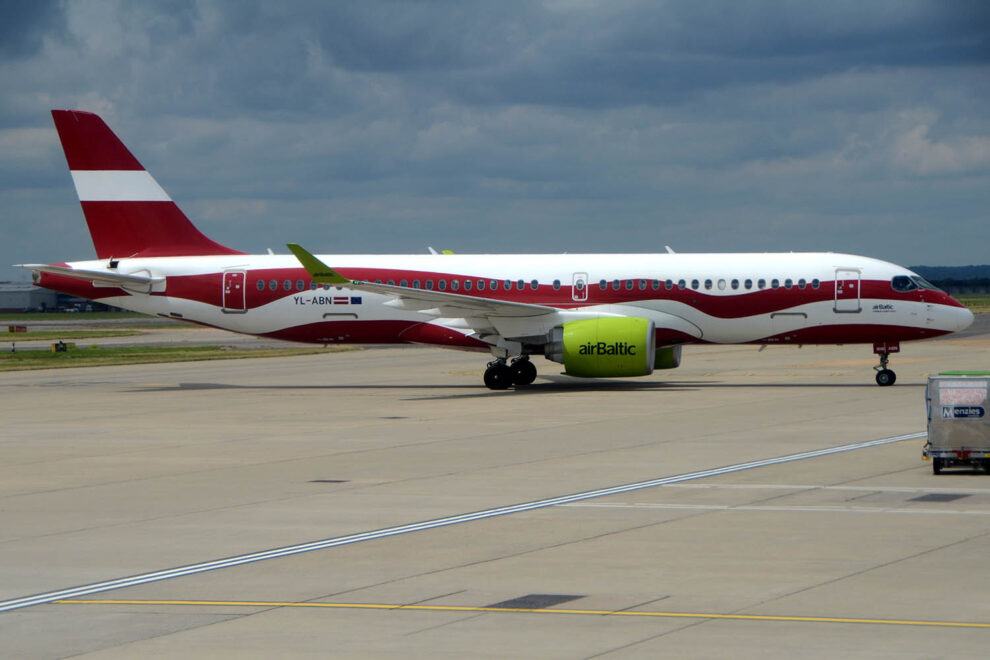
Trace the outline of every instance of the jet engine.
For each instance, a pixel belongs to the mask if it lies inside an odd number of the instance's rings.
[[[649,375],[653,370],[656,357],[654,323],[649,319],[634,317],[608,317],[567,322],[551,330],[544,352],[547,359],[564,364],[566,374],[579,377],[621,377]]]

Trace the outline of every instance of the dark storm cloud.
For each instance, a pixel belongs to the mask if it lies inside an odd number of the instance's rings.
[[[5,262],[87,256],[88,242],[47,110],[75,106],[102,114],[169,191],[217,240],[256,251],[291,238],[339,251],[418,251],[429,241],[465,251],[655,250],[668,242],[683,250],[825,249],[863,252],[901,262],[975,260],[988,236],[990,199],[990,3],[980,2],[515,2],[324,2],[80,0],[62,3],[14,5],[0,55],[0,220],[30,229],[0,249]],[[60,228],[51,242],[39,218]]]
[[[6,0],[0,6],[0,59],[20,59],[35,55],[41,50],[45,36],[58,37],[64,34],[64,17],[59,0],[36,0],[29,2],[21,2]]]

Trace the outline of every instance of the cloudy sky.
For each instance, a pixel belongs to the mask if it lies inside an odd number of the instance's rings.
[[[668,245],[679,251],[843,251],[884,258],[901,264],[958,265],[990,262],[990,4],[982,0],[943,2],[788,2],[606,1],[492,2],[160,1],[86,0],[59,2],[0,0],[0,279],[27,280],[11,263],[92,258],[94,254],[49,113],[52,107],[99,112],[205,234],[233,247],[259,252],[295,241],[324,253],[422,253],[430,246],[461,252],[655,252]]]

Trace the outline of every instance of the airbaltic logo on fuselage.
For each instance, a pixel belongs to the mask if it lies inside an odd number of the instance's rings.
[[[636,354],[637,345],[622,342],[613,342],[615,343],[600,342],[594,343],[589,342],[579,346],[579,355],[631,356]]]

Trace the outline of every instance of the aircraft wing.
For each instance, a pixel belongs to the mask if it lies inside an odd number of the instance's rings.
[[[505,301],[489,298],[376,283],[345,278],[315,256],[296,244],[287,244],[288,249],[296,256],[315,282],[392,296],[393,300],[384,304],[397,308],[418,311],[436,316],[462,319],[500,317],[518,318],[543,316],[557,313],[559,309],[548,306]],[[489,323],[476,323],[477,330],[490,327]]]
[[[119,287],[123,288],[150,291],[152,287],[165,281],[165,277],[156,277],[134,274],[124,274],[108,271],[77,269],[69,267],[44,264],[20,264],[16,266],[35,271],[64,276],[90,281],[94,286],[105,287]]]

